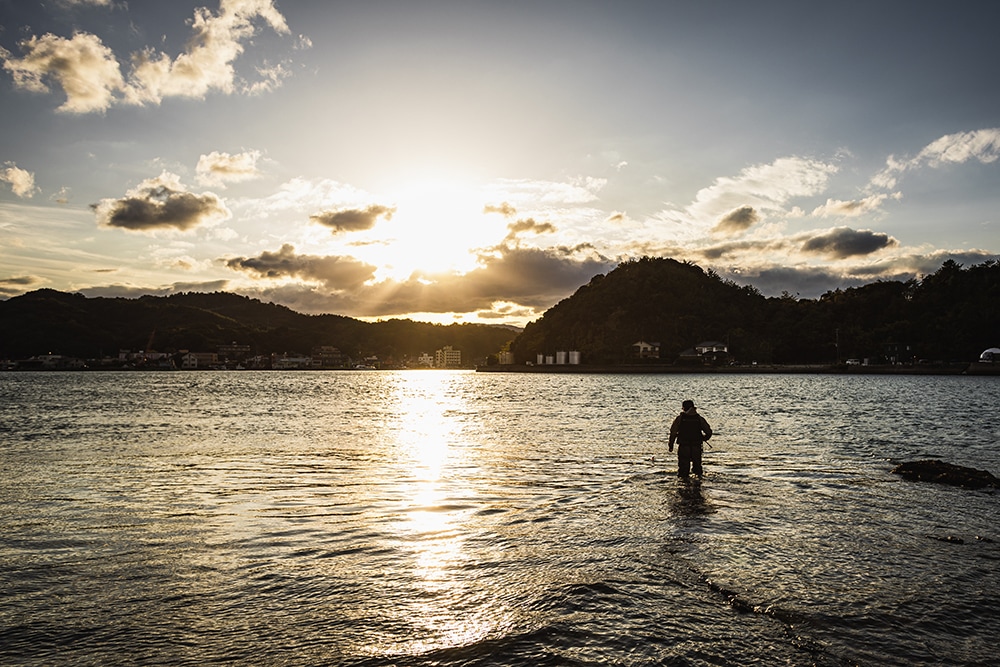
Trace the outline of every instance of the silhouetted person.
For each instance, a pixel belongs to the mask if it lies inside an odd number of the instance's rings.
[[[669,444],[668,448],[671,453],[674,447],[674,443],[678,442],[678,475],[686,479],[692,471],[700,478],[703,473],[702,460],[703,442],[707,442],[712,437],[712,429],[706,420],[698,412],[692,400],[684,400],[682,404],[682,411],[673,421],[670,428]]]

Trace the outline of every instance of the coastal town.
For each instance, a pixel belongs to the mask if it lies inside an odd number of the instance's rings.
[[[296,352],[263,354],[255,353],[250,346],[234,342],[223,346],[212,352],[182,350],[175,352],[160,352],[153,350],[120,350],[117,356],[106,356],[94,359],[84,359],[58,354],[36,355],[24,360],[0,360],[0,370],[14,371],[45,370],[313,370],[372,370],[409,368],[428,369],[454,369],[463,367],[462,352],[450,346],[445,346],[430,353],[422,353],[418,356],[384,360],[374,355],[350,355],[334,346],[315,346],[308,355]]]

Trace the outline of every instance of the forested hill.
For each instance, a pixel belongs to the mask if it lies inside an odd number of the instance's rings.
[[[314,346],[333,346],[357,360],[374,354],[384,361],[413,357],[450,345],[461,351],[465,363],[480,363],[506,345],[518,332],[509,328],[474,324],[437,325],[407,320],[392,320],[370,323],[338,315],[305,315],[277,305],[229,293],[188,293],[162,297],[146,296],[136,299],[114,298],[92,298],[45,289],[0,301],[0,359],[21,359],[51,353],[86,359],[117,355],[120,349],[139,351],[151,348],[165,353],[181,350],[212,352],[231,342],[251,346],[251,354],[292,353],[309,354]]]
[[[645,258],[624,263],[606,275],[599,275],[526,327],[510,346],[517,364],[535,360],[538,354],[550,355],[560,350],[579,350],[584,364],[635,363],[631,345],[639,341],[661,344],[660,362],[674,363],[682,351],[705,341],[727,342],[732,359],[747,363],[829,363],[850,358],[867,358],[883,361],[973,361],[985,348],[1000,345],[1000,263],[993,261],[965,268],[951,261],[921,280],[877,282],[856,288],[828,292],[818,299],[765,298],[753,287],[737,285],[695,265],[662,258]]]

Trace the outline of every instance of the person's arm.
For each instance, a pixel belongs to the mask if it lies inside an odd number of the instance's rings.
[[[670,428],[669,440],[668,447],[668,451],[672,452],[676,440],[679,432],[679,426],[680,416],[678,415],[673,421]]]
[[[712,436],[713,432],[710,426],[703,416],[702,418],[702,428],[704,435],[704,441],[708,441]]]

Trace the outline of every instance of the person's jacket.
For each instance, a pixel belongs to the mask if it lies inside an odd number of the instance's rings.
[[[712,429],[706,420],[698,413],[695,407],[680,413],[673,421],[670,428],[669,445],[671,449],[676,441],[685,446],[698,445],[710,439],[712,435]]]

